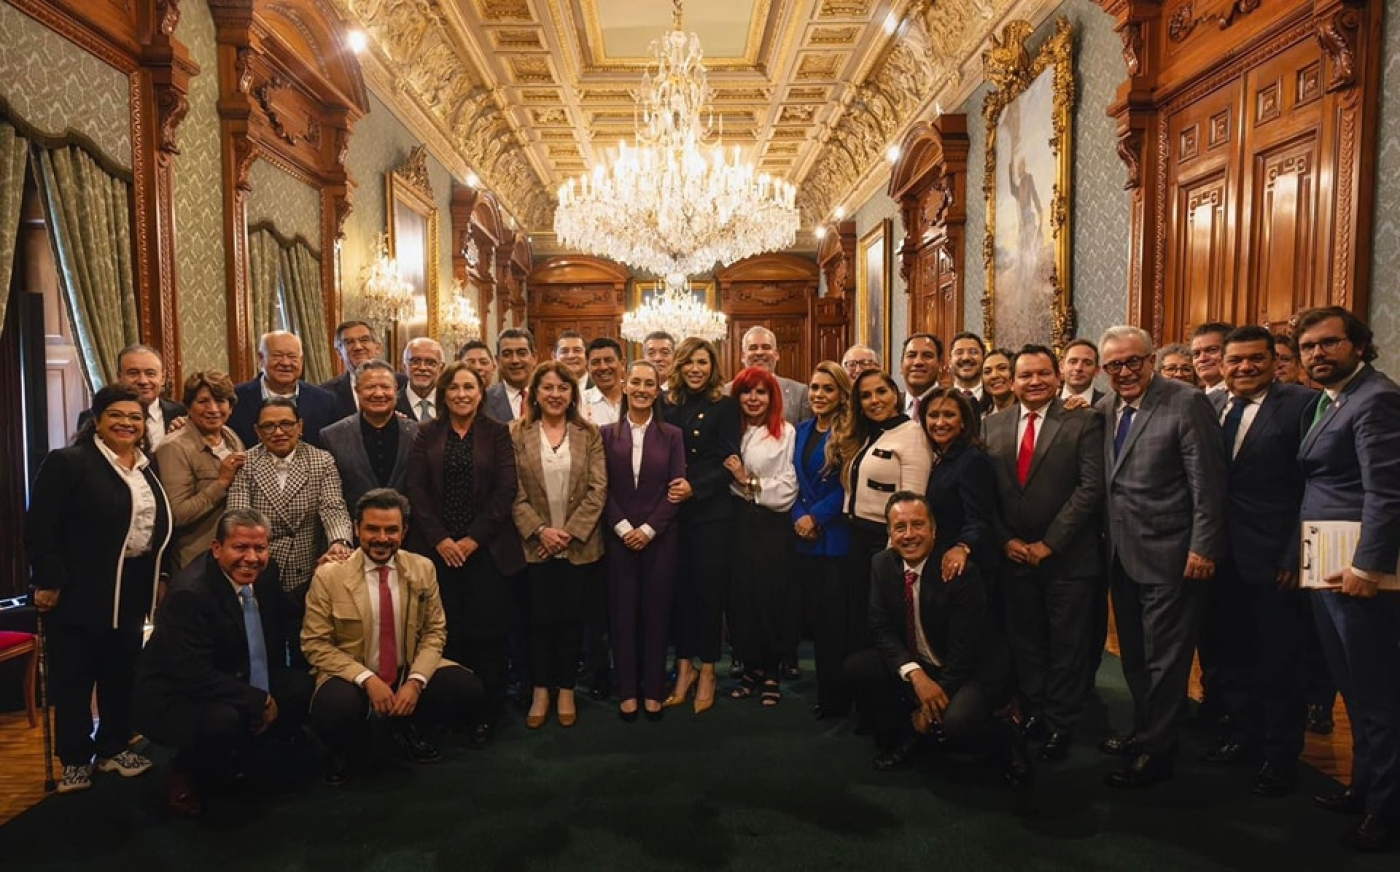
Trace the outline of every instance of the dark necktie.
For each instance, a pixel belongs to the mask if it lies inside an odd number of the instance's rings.
[[[1130,430],[1133,419],[1137,410],[1131,406],[1124,406],[1114,437],[1115,459],[1120,456]]]
[[[962,389],[962,393],[965,398],[971,403],[975,405],[976,401],[975,396],[973,391],[969,389]]]
[[[1029,475],[1034,451],[1036,434],[1035,429],[1035,423],[1038,416],[1038,412],[1032,411],[1027,414],[1027,424],[1019,448],[1017,459],[1017,472],[1019,484],[1024,487]]]
[[[419,412],[419,421],[424,422],[432,420],[432,403],[427,399],[421,399],[418,404]]]
[[[912,655],[918,656],[916,613],[917,605],[915,586],[918,581],[918,575],[914,571],[906,569],[904,573],[904,597],[906,632],[906,641],[908,649]]]
[[[1235,452],[1235,445],[1242,422],[1245,410],[1252,400],[1242,397],[1237,397],[1232,400],[1231,405],[1222,422],[1222,433],[1225,450],[1228,458],[1233,459]]]
[[[1334,402],[1328,393],[1323,392],[1320,397],[1315,409],[1315,413],[1308,432],[1309,434],[1315,429],[1325,416],[1327,411]]]
[[[398,657],[393,603],[390,582],[390,567],[381,565],[378,569],[379,579],[379,651],[377,675],[392,688],[396,682],[398,670]]]
[[[522,389],[519,396],[519,406],[517,412],[517,418],[525,418],[526,414],[528,399],[528,389]]]
[[[245,633],[249,655],[249,681],[250,685],[264,691],[269,691],[268,658],[258,604],[251,585],[241,585],[239,590]]]

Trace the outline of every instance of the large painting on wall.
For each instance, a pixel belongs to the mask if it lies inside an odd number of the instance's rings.
[[[400,277],[412,287],[418,308],[410,318],[396,324],[386,350],[388,360],[397,360],[399,353],[410,339],[426,335],[437,339],[440,333],[440,317],[438,296],[439,215],[427,170],[427,152],[423,146],[416,146],[405,163],[386,174],[389,254],[397,261]]]
[[[859,240],[857,252],[856,341],[871,348],[880,359],[887,359],[890,344],[891,270],[891,221],[885,218]]]
[[[1012,21],[983,56],[986,79],[995,86],[985,99],[983,110],[988,140],[984,181],[987,217],[984,259],[988,279],[983,300],[985,339],[994,346],[1016,348],[1028,342],[1062,349],[1073,336],[1074,319],[1070,287],[1071,122],[1075,95],[1072,54],[1072,31],[1066,18],[1056,21],[1055,32],[1033,58],[1024,46],[1034,29],[1028,21]]]

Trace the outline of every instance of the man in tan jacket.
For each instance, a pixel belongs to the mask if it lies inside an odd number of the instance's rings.
[[[333,755],[325,780],[339,785],[349,777],[348,755],[366,745],[368,725],[385,724],[417,763],[439,760],[439,751],[421,729],[429,725],[461,724],[482,695],[482,683],[470,670],[442,657],[447,632],[433,563],[426,558],[401,550],[410,509],[406,498],[391,489],[374,489],[362,496],[356,506],[356,532],[361,546],[345,562],[324,564],[317,570],[308,590],[301,641],[317,683],[310,709],[310,724]]]

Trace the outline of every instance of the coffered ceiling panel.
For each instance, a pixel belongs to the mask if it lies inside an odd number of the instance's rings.
[[[448,148],[495,193],[503,208],[540,239],[535,250],[547,252],[557,186],[606,159],[620,139],[631,139],[635,117],[633,95],[650,60],[650,45],[672,27],[672,3],[665,0],[328,0],[370,37],[362,63],[369,83],[427,142]],[[683,28],[700,36],[713,93],[712,108],[726,144],[738,146],[766,172],[797,184],[804,225],[808,230],[879,166],[888,145],[930,108],[941,91],[960,85],[963,67],[974,59],[987,35],[1017,0],[686,0]]]

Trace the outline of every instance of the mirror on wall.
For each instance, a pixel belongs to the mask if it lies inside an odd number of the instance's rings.
[[[439,245],[440,219],[428,173],[426,148],[419,146],[413,149],[405,163],[386,174],[387,223],[389,254],[397,264],[400,278],[412,288],[415,309],[409,317],[396,323],[386,344],[386,357],[396,361],[408,341],[419,336],[438,338],[440,334],[438,290],[439,280]]]

